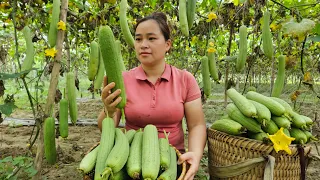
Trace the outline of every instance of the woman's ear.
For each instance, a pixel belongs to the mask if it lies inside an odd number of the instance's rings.
[[[171,39],[168,39],[166,42],[166,52],[168,52],[170,50],[172,43]]]

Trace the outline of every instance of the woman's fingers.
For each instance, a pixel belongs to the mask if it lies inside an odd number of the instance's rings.
[[[117,99],[113,101],[110,105],[112,107],[114,107],[119,104],[122,98],[120,97],[117,98]]]
[[[115,102],[115,98],[119,96],[121,92],[120,88],[119,90],[118,88],[116,91],[110,94],[108,94],[110,95],[106,97],[104,101],[106,105],[107,104],[112,105],[113,102]]]
[[[193,167],[196,165],[191,165],[188,170],[184,178],[184,180],[193,180],[195,175],[197,171],[197,169]]]
[[[187,153],[181,155],[178,160],[178,164],[182,164],[183,162],[193,158],[192,154],[187,152]]]
[[[112,87],[113,89],[115,85],[115,83],[113,82],[109,84],[104,87],[102,91],[101,96],[102,100],[106,99],[109,95],[111,91]]]
[[[197,172],[199,167],[199,163],[194,153],[192,152],[188,152],[180,156],[178,160],[178,164],[180,164],[184,162],[187,162],[188,165],[190,165],[184,178],[184,180],[193,180],[194,177]]]

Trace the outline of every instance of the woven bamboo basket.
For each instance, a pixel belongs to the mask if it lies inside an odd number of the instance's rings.
[[[301,168],[300,162],[305,163],[301,166],[306,166],[307,157],[311,150],[311,146],[305,145],[300,148],[296,145],[290,145],[290,148],[293,154],[289,155],[282,151],[276,153],[272,145],[268,145],[264,144],[260,141],[249,139],[247,138],[229,135],[225,133],[208,128],[207,130],[208,134],[208,167],[211,180],[212,179],[244,180],[263,180],[265,169],[267,162],[263,160],[256,163],[247,170],[241,174],[230,177],[222,177],[217,174],[217,167],[223,167],[232,165],[253,159],[264,158],[272,156],[275,161],[273,171],[273,180],[300,180],[301,176],[305,176],[305,172],[306,168]]]
[[[177,176],[177,180],[182,180],[186,173],[187,168],[186,163],[187,162],[182,163],[184,164],[178,165],[178,175],[180,176]],[[86,173],[83,177],[83,180],[93,180],[94,178],[94,168],[92,171],[87,174]],[[88,154],[90,152],[100,144],[101,143],[98,143],[96,144],[85,153],[86,154]],[[175,150],[177,154],[178,159],[181,155],[181,154],[178,149],[177,149],[173,146],[172,146]]]

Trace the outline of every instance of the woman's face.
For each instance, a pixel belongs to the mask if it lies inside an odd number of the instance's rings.
[[[135,44],[134,44],[137,57],[142,64],[147,65],[154,65],[160,63],[164,61],[165,55],[166,52],[170,49],[171,45],[171,41],[169,40],[166,41],[161,31],[158,23],[154,20],[147,20],[145,21],[140,23],[136,29],[135,38]]]

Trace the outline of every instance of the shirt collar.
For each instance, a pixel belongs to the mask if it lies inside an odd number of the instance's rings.
[[[147,80],[147,77],[142,67],[142,65],[139,65],[137,68],[137,70],[135,74],[136,75],[136,79],[143,80]],[[165,80],[169,81],[171,76],[171,66],[167,64],[165,64],[165,69],[162,75],[161,74],[161,79],[165,79]]]

